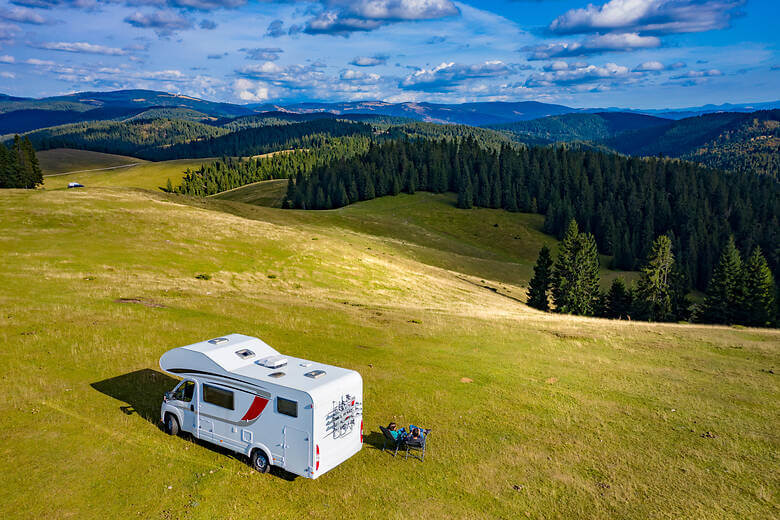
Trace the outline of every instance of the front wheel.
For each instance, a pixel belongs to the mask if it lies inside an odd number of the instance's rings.
[[[178,420],[174,415],[170,413],[166,415],[165,426],[166,433],[170,435],[174,436],[178,435],[180,430]]]
[[[252,453],[250,461],[253,468],[260,473],[266,473],[270,470],[270,465],[267,457],[265,453],[260,449],[255,449]]]

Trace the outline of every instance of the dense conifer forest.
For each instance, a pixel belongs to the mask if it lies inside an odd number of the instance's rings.
[[[211,195],[248,184],[265,180],[277,179],[306,174],[317,166],[328,164],[338,159],[349,157],[368,151],[370,141],[370,137],[354,137],[332,138],[321,145],[310,149],[302,149],[274,154],[273,156],[244,159],[231,157],[227,157],[202,166],[196,170],[187,169],[180,186],[166,188],[166,191],[173,191],[177,193],[201,197]]]
[[[197,122],[177,119],[151,119],[126,122],[108,121],[86,122],[49,128],[31,132],[28,136],[37,151],[58,148],[70,148],[132,156],[147,159],[153,159],[159,149],[183,142],[227,134],[227,130]]]
[[[105,121],[72,124],[37,131],[29,134],[29,138],[37,150],[45,150],[55,148],[74,148],[132,156],[155,161],[187,158],[233,156],[252,156],[283,149],[318,147],[322,145],[330,138],[357,135],[372,135],[371,125],[336,120],[331,117],[307,122],[246,128],[232,132],[224,128],[193,121],[174,119],[142,119],[125,122]]]
[[[475,206],[545,214],[545,231],[562,238],[570,221],[575,218],[583,232],[592,234],[601,253],[613,256],[613,268],[637,269],[648,256],[655,237],[667,233],[678,256],[679,272],[690,286],[705,290],[725,242],[733,235],[740,250],[747,253],[757,245],[765,252],[770,268],[776,272],[778,264],[777,244],[780,238],[780,187],[775,180],[766,176],[736,175],[709,169],[684,161],[653,158],[629,158],[611,154],[562,148],[513,148],[505,145],[497,151],[483,148],[472,138],[458,143],[454,141],[406,140],[375,144],[364,154],[314,168],[310,175],[297,175],[291,184],[286,203],[290,208],[329,209],[376,197],[420,190],[435,192],[458,192],[458,207],[469,208]]]
[[[34,188],[43,183],[42,173],[37,160],[34,149],[30,141],[17,135],[13,140],[9,148],[0,143],[0,188],[22,188],[29,189]]]
[[[319,119],[301,123],[265,126],[240,130],[223,135],[177,144],[170,147],[161,147],[147,155],[153,155],[155,160],[164,160],[180,158],[227,156],[244,157],[262,154],[278,150],[310,148],[317,148],[326,144],[330,139],[349,136],[370,136],[373,132],[372,126],[365,124],[340,121],[332,119]]]

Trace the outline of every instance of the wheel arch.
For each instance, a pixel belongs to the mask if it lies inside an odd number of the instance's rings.
[[[274,466],[274,459],[271,453],[271,450],[267,448],[264,444],[260,443],[250,444],[246,453],[247,457],[251,457],[253,452],[257,450],[262,451],[265,455],[268,461],[269,465]]]
[[[168,416],[172,414],[177,421],[180,431],[183,431],[183,420],[181,412],[173,408],[166,408],[163,413],[163,421],[165,422]]]

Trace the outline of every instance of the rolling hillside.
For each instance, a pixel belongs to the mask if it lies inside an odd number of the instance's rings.
[[[0,513],[86,518],[135,516],[212,518],[335,516],[346,518],[621,517],[769,518],[776,514],[778,385],[774,374],[780,361],[778,331],[632,323],[534,313],[514,299],[523,289],[508,282],[467,273],[479,264],[462,263],[463,253],[483,239],[481,227],[463,228],[461,252],[448,250],[452,237],[434,235],[425,243],[430,255],[450,259],[449,269],[419,260],[421,247],[385,229],[395,211],[399,223],[413,227],[430,218],[431,229],[448,221],[446,212],[425,214],[426,203],[407,213],[402,206],[363,206],[376,220],[352,221],[360,207],[324,212],[285,211],[216,200],[201,201],[120,188],[8,191],[0,192],[0,235],[8,252],[0,278],[0,337],[6,347],[0,357],[7,397],[0,405],[7,431],[2,448],[6,469],[0,475]],[[166,349],[234,331],[258,336],[285,353],[356,369],[364,376],[365,449],[315,482],[280,474],[257,475],[241,460],[217,448],[163,434],[157,426],[160,396],[176,382],[159,371],[158,358]],[[392,420],[434,428],[424,464],[383,453],[377,426]],[[491,225],[493,213],[479,211],[470,226]],[[511,255],[511,245],[497,244],[484,254]],[[515,241],[519,244],[543,238],[533,233]]]
[[[144,162],[143,160],[137,158],[75,149],[59,148],[38,152],[36,154],[44,176],[59,175],[76,172],[82,172],[110,168],[123,167]]]
[[[44,189],[58,189],[65,188],[71,182],[77,182],[89,187],[103,186],[114,187],[136,187],[151,190],[158,190],[166,185],[169,178],[172,183],[179,183],[186,169],[197,169],[203,164],[210,161],[210,158],[150,162],[136,159],[134,163],[116,166],[105,167],[63,175],[44,177]]]

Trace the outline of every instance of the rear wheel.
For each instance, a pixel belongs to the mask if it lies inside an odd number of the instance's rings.
[[[270,464],[268,459],[265,453],[261,449],[257,449],[252,452],[250,459],[251,466],[257,471],[261,473],[267,473],[270,468]]]
[[[170,413],[166,415],[165,424],[165,429],[167,434],[175,436],[179,434],[180,430],[178,420],[174,415]]]

